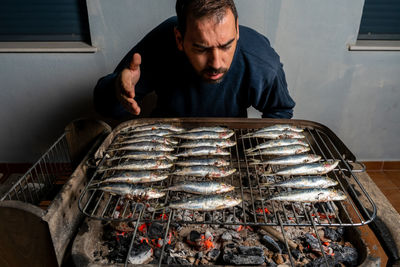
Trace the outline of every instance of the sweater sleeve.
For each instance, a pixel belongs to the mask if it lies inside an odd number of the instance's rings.
[[[269,72],[267,76],[254,83],[255,85],[251,93],[253,96],[251,97],[253,106],[262,113],[263,118],[293,118],[293,110],[295,103],[289,94],[286,81],[284,72],[281,63],[278,63],[280,66],[273,71]]]
[[[264,90],[270,92],[265,104],[262,110],[262,118],[287,118],[289,119],[293,117],[293,110],[295,103],[289,94],[289,93],[285,76],[282,66],[280,63],[280,69],[279,67],[270,87]]]

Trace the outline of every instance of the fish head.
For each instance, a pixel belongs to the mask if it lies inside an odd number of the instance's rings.
[[[222,183],[220,186],[220,189],[217,190],[218,195],[220,193],[224,193],[229,192],[234,190],[234,186],[233,186],[229,184]]]
[[[156,189],[153,189],[153,188],[149,190],[148,197],[151,198],[160,198],[165,196],[166,192],[164,191],[160,191]]]
[[[347,197],[345,193],[343,191],[334,189],[334,190],[331,191],[331,197],[336,200],[340,201],[341,200],[345,200]]]
[[[227,202],[230,203],[227,205],[232,206],[234,206],[239,205],[242,201],[242,199],[241,198],[237,198],[230,195],[227,195],[224,197]]]
[[[227,163],[227,161],[223,159],[216,159],[214,164],[216,167],[220,167],[229,165],[229,163]]]
[[[320,155],[312,154],[311,153],[310,158],[314,161],[319,161],[322,157]]]

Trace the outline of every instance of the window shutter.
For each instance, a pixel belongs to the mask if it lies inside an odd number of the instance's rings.
[[[90,43],[90,36],[86,2],[85,0],[1,0],[0,5],[0,41],[81,41]]]
[[[375,39],[384,40],[400,40],[400,0],[365,0],[365,2],[360,27],[358,39],[361,40],[377,40]]]

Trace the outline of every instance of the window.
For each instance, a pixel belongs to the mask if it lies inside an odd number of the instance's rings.
[[[365,0],[359,31],[355,45],[350,45],[348,50],[359,51],[366,51],[370,50],[375,51],[400,51],[400,0]]]
[[[358,38],[360,40],[400,40],[400,0],[365,0]]]
[[[4,45],[5,43],[19,46],[23,43],[27,43],[34,44],[38,43],[45,44],[50,44],[54,42],[61,43],[78,43],[91,44],[87,9],[85,0],[1,0],[0,11],[0,44]]]

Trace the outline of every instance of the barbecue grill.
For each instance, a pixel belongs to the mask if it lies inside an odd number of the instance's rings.
[[[288,229],[306,227],[313,233],[322,251],[324,243],[319,236],[321,227],[344,227],[347,236],[358,245],[364,264],[369,261],[368,252],[363,252],[362,247],[367,251],[366,245],[361,245],[358,227],[374,222],[377,212],[375,204],[358,179],[357,174],[366,170],[363,166],[332,131],[320,124],[314,122],[297,120],[251,119],[157,119],[135,120],[122,123],[112,131],[105,123],[78,121],[67,127],[66,132],[20,180],[3,195],[0,212],[8,217],[15,217],[15,210],[23,210],[27,213],[33,213],[40,222],[44,238],[43,244],[55,254],[51,258],[60,265],[68,252],[67,245],[73,241],[72,256],[76,264],[96,266],[93,256],[94,250],[101,238],[105,224],[130,225],[130,231],[127,255],[135,248],[135,240],[140,234],[140,227],[146,224],[158,224],[162,226],[162,240],[167,240],[171,229],[179,225],[190,225],[207,226],[216,225],[250,227],[261,227],[283,243],[289,252],[293,246]],[[231,148],[229,160],[232,167],[236,168],[237,172],[223,181],[236,186],[235,192],[245,200],[240,206],[218,212],[197,212],[195,220],[191,218],[192,214],[165,208],[154,210],[138,202],[107,194],[97,190],[88,190],[89,185],[103,179],[102,173],[97,170],[106,160],[106,150],[123,130],[138,124],[164,122],[187,128],[202,126],[224,126],[235,130],[235,135],[231,138],[236,141],[236,146]],[[273,201],[262,200],[280,190],[264,186],[258,182],[264,179],[256,167],[249,165],[251,159],[243,151],[262,142],[262,139],[241,139],[240,136],[259,128],[278,123],[293,124],[304,128],[307,141],[311,148],[311,152],[322,156],[324,160],[335,159],[340,161],[338,166],[329,176],[339,182],[339,188],[347,194],[347,200],[339,202],[329,202],[323,205],[315,204],[293,203],[289,205]],[[61,169],[66,166],[71,174],[70,178],[45,210],[40,209],[43,197],[54,189],[54,184]],[[182,193],[168,192],[165,198],[149,202],[149,206],[163,206],[171,200],[184,197]],[[156,264],[161,265],[165,262],[167,242],[163,242],[160,248],[161,253]],[[176,182],[180,178],[172,176],[154,186],[165,187]],[[3,223],[2,229],[11,229],[14,223]],[[290,263],[295,266],[293,255],[288,252]],[[79,225],[82,226],[77,238],[73,238]],[[329,265],[329,259],[322,253],[325,264]],[[15,248],[9,251],[16,258]],[[83,225],[81,213],[86,217]],[[59,150],[63,156],[55,156]],[[126,266],[129,262],[126,257],[124,261]],[[15,236],[26,235],[19,232]],[[78,217],[78,207],[81,212]]]

